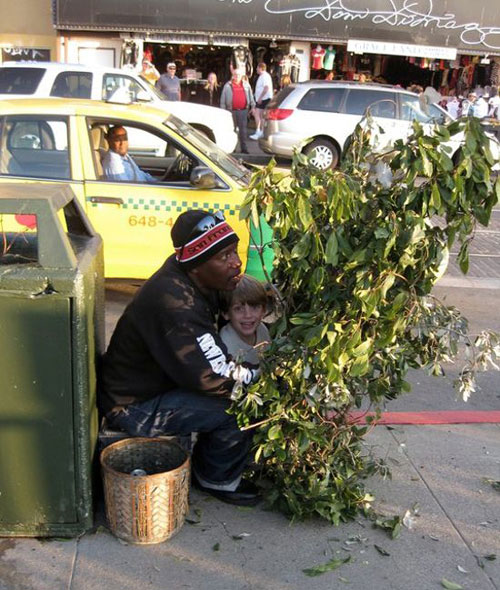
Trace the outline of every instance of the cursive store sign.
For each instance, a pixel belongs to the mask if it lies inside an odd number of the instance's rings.
[[[252,34],[293,38],[346,41],[350,39],[361,39],[419,45],[428,45],[500,53],[500,2],[496,0],[367,0],[140,0],[119,0],[120,7],[117,11],[118,0],[102,0],[85,3],[80,0],[55,0],[55,22],[58,29],[76,29],[125,31],[130,32],[183,32],[195,31],[248,36]]]
[[[268,14],[299,17],[309,21],[319,20],[332,25],[331,32],[335,33],[334,23],[338,21],[353,24],[362,21],[385,28],[425,28],[441,30],[458,37],[462,44],[500,50],[500,21],[496,19],[499,26],[487,26],[476,20],[464,21],[464,18],[457,14],[456,7],[460,8],[461,2],[448,2],[428,0],[387,0],[383,2],[364,0],[364,2],[344,0],[300,0],[296,2],[277,0],[265,0],[263,8]],[[216,0],[216,1],[238,5],[259,4],[258,0]],[[455,7],[455,13],[447,10],[448,3]],[[475,16],[483,12],[476,5]]]

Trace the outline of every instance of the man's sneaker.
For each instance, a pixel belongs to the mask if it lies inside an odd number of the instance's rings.
[[[223,502],[239,506],[256,506],[262,499],[259,493],[257,486],[248,480],[242,479],[235,491],[231,492],[230,491],[216,490],[201,485],[193,474],[192,477],[192,483],[197,489],[213,496]]]
[[[261,131],[256,131],[254,134],[249,136],[251,140],[257,140],[263,136],[263,132]]]

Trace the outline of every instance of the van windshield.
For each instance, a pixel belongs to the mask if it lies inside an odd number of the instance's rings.
[[[232,156],[222,150],[202,133],[188,124],[179,119],[174,115],[170,114],[164,122],[164,125],[171,129],[187,140],[206,156],[210,160],[214,162],[230,176],[234,179],[247,185],[250,178],[250,170]]]

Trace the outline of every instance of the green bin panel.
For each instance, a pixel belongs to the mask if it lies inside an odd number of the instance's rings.
[[[75,493],[71,344],[70,299],[49,295],[36,298],[0,296],[0,373],[2,377],[0,386],[2,411],[0,418],[0,467],[2,474],[0,481],[0,529],[14,530],[17,526],[32,531],[48,523],[68,523],[77,521]]]
[[[81,534],[92,525],[92,479],[98,424],[96,401],[97,362],[104,349],[104,293],[102,241],[93,229],[70,187],[64,184],[0,184],[0,394],[0,536],[73,536]],[[36,232],[24,233],[12,223],[12,215],[36,215]],[[1,225],[3,213],[9,215],[5,225]]]
[[[245,272],[250,275],[261,281],[267,281],[271,276],[274,257],[274,252],[272,246],[273,235],[272,230],[262,215],[259,220],[259,227],[255,227],[254,223],[250,221],[250,237],[249,254]]]

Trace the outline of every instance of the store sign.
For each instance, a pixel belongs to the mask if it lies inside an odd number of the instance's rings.
[[[369,53],[389,55],[394,55],[447,60],[454,61],[457,56],[457,50],[452,48],[397,43],[360,40],[349,39],[347,47],[348,51],[353,52],[358,54]]]
[[[21,47],[2,47],[2,61],[50,61],[50,50],[48,49],[27,48]]]
[[[209,32],[249,36],[258,35],[273,37],[347,41],[351,38],[384,41],[390,40],[396,43],[428,45],[500,52],[500,1],[478,0],[474,3],[467,0],[140,0],[101,0],[87,3],[80,0],[55,0],[55,20],[57,28],[76,28],[171,32]]]

